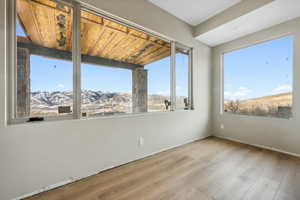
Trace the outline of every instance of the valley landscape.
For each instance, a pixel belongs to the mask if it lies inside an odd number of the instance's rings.
[[[99,115],[107,115],[119,113],[132,113],[132,97],[130,93],[118,93],[97,91],[85,90],[82,93],[82,112],[90,116]],[[73,102],[73,91],[59,91],[57,92],[31,92],[31,116],[58,116],[58,106],[72,106]],[[157,95],[148,95],[148,112],[161,111],[166,111],[164,101],[169,100],[169,96]],[[183,102],[184,97],[179,97],[178,101]]]
[[[292,93],[281,93],[283,94],[279,94],[268,96],[258,98],[239,101],[225,100],[224,103],[224,111],[227,112],[246,115],[251,115],[262,116],[275,117],[288,118],[292,117],[292,100],[293,96]]]

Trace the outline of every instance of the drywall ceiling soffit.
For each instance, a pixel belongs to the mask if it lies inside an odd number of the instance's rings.
[[[200,41],[210,46],[216,46],[262,30],[287,21],[291,20],[295,18],[300,17],[300,0],[259,0],[256,5],[254,5],[256,0],[244,0],[244,1],[226,10],[210,19],[195,27],[194,32],[194,37]],[[242,4],[246,5],[248,3],[249,7],[241,6]]]
[[[186,0],[147,0],[150,2],[154,4],[169,13],[173,15],[191,25],[194,26],[199,24],[232,6],[242,1],[240,0]]]

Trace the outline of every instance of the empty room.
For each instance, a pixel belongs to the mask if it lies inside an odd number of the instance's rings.
[[[0,0],[0,200],[300,200],[300,0],[76,0]]]

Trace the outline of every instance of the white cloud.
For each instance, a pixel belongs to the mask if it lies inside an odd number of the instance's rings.
[[[59,84],[58,83],[57,88],[62,89],[66,88],[65,87],[63,84]]]
[[[283,84],[285,85],[281,85],[276,88],[273,89],[272,92],[274,94],[287,93],[292,91],[292,86],[288,84]]]
[[[224,98],[226,99],[233,100],[237,100],[242,99],[248,97],[249,94],[252,93],[252,90],[246,87],[242,87],[242,86],[237,89],[238,90],[231,92],[233,91],[224,91]]]

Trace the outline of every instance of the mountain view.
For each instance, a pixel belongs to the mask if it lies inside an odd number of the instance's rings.
[[[86,90],[82,92],[82,112],[91,115],[107,114],[124,113],[131,113],[132,101],[131,93],[119,93],[96,91]],[[31,93],[31,116],[37,116],[41,115],[46,116],[58,116],[58,106],[72,106],[73,102],[73,91],[58,91],[56,92],[35,92]],[[164,102],[166,99],[169,100],[169,97],[160,95],[149,95],[148,100],[148,111],[164,111],[166,110]],[[186,97],[179,97],[179,101],[184,99]]]

